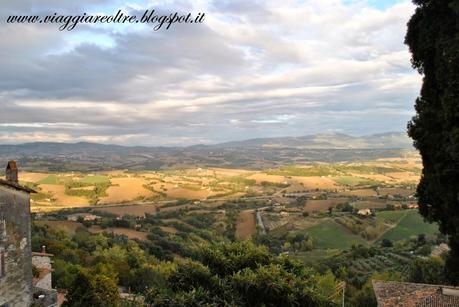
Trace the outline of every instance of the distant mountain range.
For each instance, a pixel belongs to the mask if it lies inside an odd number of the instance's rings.
[[[210,145],[196,145],[185,147],[156,147],[108,145],[82,142],[76,143],[65,143],[39,142],[14,145],[0,145],[0,160],[17,159],[25,169],[50,171],[118,169],[148,170],[166,168],[204,166],[262,168],[295,163],[349,161],[398,156],[403,152],[413,150],[412,142],[405,133],[385,133],[359,137],[355,137],[343,134],[321,134],[293,137],[261,138]]]
[[[408,149],[412,148],[412,140],[408,137],[406,133],[389,133],[377,134],[359,137],[355,137],[344,134],[334,133],[322,134],[309,135],[298,137],[288,137],[266,138],[251,139],[243,141],[230,142],[213,145],[209,147],[221,148],[232,147],[258,147],[287,148],[324,149],[391,149],[395,148],[400,149]]]

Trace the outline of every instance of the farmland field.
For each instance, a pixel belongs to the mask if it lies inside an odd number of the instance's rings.
[[[322,249],[346,249],[350,247],[355,244],[361,244],[365,245],[367,244],[365,240],[358,236],[350,233],[343,227],[330,220],[325,220],[309,228],[305,231],[314,238],[314,244],[315,248]]]
[[[55,185],[59,184],[59,180],[57,176],[55,175],[50,175],[38,181],[39,184],[44,184],[51,185],[51,184]]]
[[[99,175],[95,175],[91,176],[86,176],[80,180],[80,182],[85,183],[92,184],[105,183],[109,183],[110,181],[108,177],[107,176]]]
[[[304,207],[304,211],[309,213],[319,211],[326,211],[330,208],[328,207],[333,207],[339,204],[341,204],[345,203],[349,200],[345,198],[333,198],[335,199],[317,200],[307,200]]]
[[[55,203],[63,206],[64,207],[68,206],[69,207],[83,207],[89,205],[89,201],[87,198],[78,196],[72,196],[65,194],[65,189],[64,185],[52,184],[40,184],[40,187],[44,192],[51,193],[55,199]]]
[[[357,209],[363,209],[367,208],[371,209],[384,208],[387,206],[387,202],[383,200],[367,200],[363,201],[358,201],[351,203],[352,206]]]
[[[395,241],[408,238],[412,236],[416,236],[420,234],[433,235],[438,232],[438,226],[435,224],[431,224],[424,222],[422,216],[415,210],[408,210],[405,215],[403,215],[400,221],[395,228],[388,231],[381,239],[383,238]]]
[[[339,254],[341,250],[335,249],[313,249],[315,250],[305,252],[301,252],[291,256],[295,259],[299,260],[308,265],[313,265],[321,260],[335,256]]]
[[[155,214],[156,212],[156,206],[154,205],[125,205],[123,206],[110,206],[95,208],[96,211],[106,212],[109,213],[114,214],[121,217],[125,215],[136,216],[137,216],[141,217],[145,215],[145,213],[151,214]]]
[[[96,226],[91,226],[93,227],[88,228],[89,232],[94,233],[98,233],[103,232],[112,233],[118,235],[123,235],[129,238],[130,239],[137,239],[146,241],[148,233],[144,232],[136,231],[131,229],[123,228],[106,228],[104,229],[100,227]]]
[[[147,182],[142,178],[132,177],[134,178],[115,178],[111,179],[112,185],[107,190],[107,196],[100,199],[100,203],[103,204],[120,203],[140,198],[146,198],[151,197],[155,195],[155,193],[147,189],[143,186]]]
[[[314,177],[294,177],[291,181],[297,182],[303,185],[306,190],[310,190],[317,189],[325,190],[337,188],[337,186],[336,182],[329,178],[325,177],[322,177],[316,176]]]
[[[404,211],[401,210],[397,211],[387,211],[379,212],[376,214],[377,218],[382,220],[383,222],[391,224],[396,224],[400,222],[408,213],[408,211],[402,210]]]
[[[256,224],[255,220],[254,211],[252,210],[247,210],[242,212],[241,212],[238,217],[236,223],[236,237],[239,239],[246,239],[252,235],[256,233]]]
[[[20,172],[19,174],[19,178],[22,180],[20,181],[36,183],[48,177],[49,175],[50,174],[42,173],[24,172]]]
[[[270,175],[262,173],[256,173],[258,174],[254,174],[246,178],[256,180],[256,183],[259,184],[264,181],[266,182],[281,183],[286,182],[286,180],[285,176],[277,175]]]
[[[373,180],[360,177],[352,176],[342,176],[340,177],[336,177],[332,179],[337,183],[341,185],[349,186],[368,185],[374,185],[378,183],[378,182]]]
[[[377,192],[375,190],[371,189],[355,189],[347,191],[339,193],[346,196],[369,197],[376,196],[377,196]]]
[[[414,189],[396,188],[381,188],[378,190],[378,194],[381,195],[391,195],[393,196],[398,195],[407,197],[408,196],[414,195],[415,191]]]

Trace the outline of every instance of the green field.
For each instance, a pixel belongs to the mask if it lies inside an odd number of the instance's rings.
[[[307,229],[306,232],[314,238],[314,247],[318,249],[346,249],[350,248],[353,244],[361,244],[366,245],[367,243],[365,240],[358,236],[350,233],[345,228],[330,220],[326,220]]]
[[[39,181],[38,184],[53,184],[55,185],[59,184],[59,180],[57,176],[55,175],[49,175],[49,176]]]
[[[433,235],[438,232],[438,226],[435,224],[430,224],[425,222],[420,214],[416,210],[412,210],[406,211],[405,209],[406,214],[401,216],[401,220],[396,227],[390,230],[379,239],[387,239],[395,241],[404,239],[421,234],[429,235]],[[396,218],[395,215],[390,218]]]
[[[93,184],[105,183],[109,183],[109,178],[106,176],[100,175],[96,175],[94,176],[87,176],[80,180],[80,182],[84,183]]]
[[[389,211],[377,212],[376,215],[377,219],[381,220],[385,223],[390,224],[396,224],[404,218],[410,211],[406,210],[402,210],[398,211]]]

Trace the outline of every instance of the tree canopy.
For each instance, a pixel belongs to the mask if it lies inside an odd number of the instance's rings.
[[[412,64],[424,77],[420,97],[417,98],[415,107],[417,114],[408,125],[408,133],[414,140],[414,144],[422,156],[424,166],[421,181],[417,190],[421,214],[429,221],[439,223],[441,232],[449,236],[451,252],[446,264],[448,277],[452,283],[459,283],[459,0],[414,0],[417,7],[416,11],[409,22],[405,43],[409,46],[412,56]]]
[[[331,297],[336,291],[338,282],[331,273],[324,275],[320,275],[301,264],[286,257],[277,257],[272,255],[267,248],[256,246],[249,242],[236,242],[234,243],[223,243],[210,246],[204,246],[198,254],[196,260],[188,260],[180,262],[171,270],[166,279],[166,288],[151,288],[145,301],[155,306],[176,306],[180,305],[195,306],[336,306]]]

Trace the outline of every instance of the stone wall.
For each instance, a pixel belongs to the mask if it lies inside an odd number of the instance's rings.
[[[32,298],[32,268],[30,226],[30,209],[29,194],[25,192],[0,184],[0,267],[0,306],[7,304],[16,307],[30,306]]]
[[[51,258],[47,256],[43,256],[37,255],[33,252],[32,259],[32,265],[36,267],[36,268],[40,270],[40,276],[38,281],[34,284],[35,286],[36,287],[48,290],[52,290],[52,271]]]

